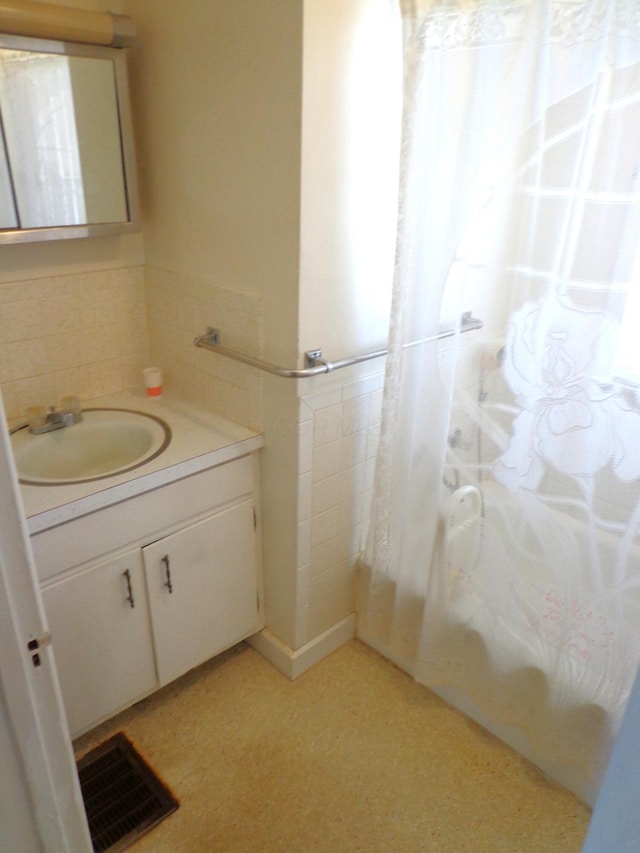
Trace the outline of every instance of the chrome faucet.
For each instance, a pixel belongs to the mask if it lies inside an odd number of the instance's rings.
[[[29,419],[29,431],[36,435],[59,429],[78,423],[82,420],[82,415],[79,398],[67,397],[62,400],[58,408],[51,406],[48,412],[42,407],[34,407],[27,412]]]

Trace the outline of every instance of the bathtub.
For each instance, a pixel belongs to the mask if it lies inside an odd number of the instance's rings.
[[[443,517],[443,558],[446,583],[432,583],[426,603],[426,649],[433,649],[420,673],[421,679],[509,743],[589,803],[594,801],[615,733],[622,718],[640,656],[637,632],[640,621],[640,596],[633,572],[640,574],[640,548],[634,544],[625,549],[619,534],[591,528],[578,518],[524,492],[516,496],[494,483],[485,483],[482,488],[476,521],[471,507],[462,521],[449,513]],[[570,580],[580,568],[581,585]]]

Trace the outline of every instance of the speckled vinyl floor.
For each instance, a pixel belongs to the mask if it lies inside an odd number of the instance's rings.
[[[292,684],[247,645],[238,646],[79,739],[75,746],[79,756],[116,731],[123,730],[180,800],[181,808],[129,849],[137,853],[254,853],[324,851],[475,853],[572,853],[581,850],[590,811],[568,793],[549,784],[531,765],[360,642],[352,640]]]

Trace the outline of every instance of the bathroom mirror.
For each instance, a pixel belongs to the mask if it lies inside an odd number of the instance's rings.
[[[120,49],[0,35],[0,243],[10,243],[103,235],[138,230],[135,163],[125,53]]]

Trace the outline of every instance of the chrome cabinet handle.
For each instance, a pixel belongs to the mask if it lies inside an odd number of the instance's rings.
[[[171,595],[173,591],[171,576],[169,555],[164,555],[160,560],[165,564],[166,576],[166,582],[165,580],[164,585],[168,590]]]
[[[126,569],[123,573],[124,578],[125,576],[127,586],[128,594],[125,600],[129,602],[131,608],[133,609],[135,606],[135,601],[132,588],[130,570]]]

